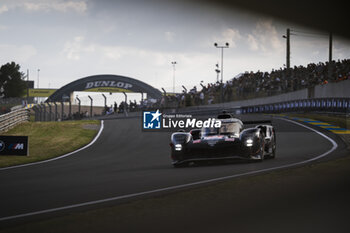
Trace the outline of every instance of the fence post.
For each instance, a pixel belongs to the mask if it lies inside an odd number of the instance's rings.
[[[92,118],[92,114],[93,104],[93,100],[89,94],[88,97],[89,98],[91,102],[90,107],[90,118]]]
[[[41,104],[41,105],[43,109],[43,121],[46,121],[46,105],[45,104]]]
[[[127,95],[124,91],[123,93],[125,97],[125,99],[124,112],[125,116],[128,116],[128,111],[127,110],[128,106],[127,101]]]
[[[61,101],[61,121],[65,120],[64,119],[64,103],[65,102]]]
[[[39,118],[38,116],[39,121],[42,121],[42,109],[41,105],[37,105],[37,106],[39,110]]]
[[[39,111],[37,106],[34,106],[33,109],[35,113],[35,121],[39,121]]]
[[[79,119],[80,117],[81,105],[81,101],[77,96],[76,98],[78,101],[78,107]]]
[[[52,107],[50,103],[47,103],[49,107],[49,121],[52,121],[52,108],[50,107]]]
[[[54,102],[55,108],[55,115],[54,119],[56,122],[58,118],[57,115],[58,117],[58,113],[57,110],[58,112],[58,107],[56,102]]]
[[[71,100],[69,100],[69,112],[68,119],[71,119],[72,115],[71,114],[72,107],[71,104]]]
[[[104,107],[108,106],[107,105],[107,100],[106,96],[102,93],[102,95],[104,98]]]

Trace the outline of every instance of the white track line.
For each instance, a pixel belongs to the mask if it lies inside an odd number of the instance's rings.
[[[297,122],[282,118],[279,119],[288,121],[301,126],[310,130],[316,133],[325,138],[331,142],[333,146],[330,150],[320,155],[310,159],[303,161],[291,164],[270,168],[262,169],[260,170],[247,172],[239,174],[206,180],[180,185],[172,186],[154,190],[125,195],[119,196],[98,200],[87,202],[71,205],[55,208],[44,210],[27,213],[5,217],[0,218],[0,221],[10,220],[25,217],[48,213],[80,207],[85,206],[108,202],[113,201],[135,197],[156,193],[160,192],[167,191],[189,187],[204,184],[235,178],[248,175],[256,174],[279,169],[292,167],[300,165],[311,162],[326,156],[335,150],[338,146],[336,142],[332,139],[320,132],[312,128]]]
[[[74,151],[61,156],[50,159],[37,162],[30,163],[19,165],[8,167],[0,168],[0,171],[23,167],[35,165],[49,162],[64,158],[76,153],[89,147],[93,144],[94,144],[101,134],[104,128],[104,122],[105,121],[101,120],[101,125],[98,133],[92,141],[88,144],[83,147],[78,149]]]

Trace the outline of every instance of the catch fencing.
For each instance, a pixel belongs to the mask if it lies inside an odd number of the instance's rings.
[[[35,105],[32,109],[35,116],[35,121],[54,121],[75,120],[79,120],[84,118],[88,118],[103,115],[106,108],[98,106],[88,106],[74,105],[69,102],[49,102],[47,103],[39,104]]]

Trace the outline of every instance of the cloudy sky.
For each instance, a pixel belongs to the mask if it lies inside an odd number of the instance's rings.
[[[30,79],[37,81],[38,68],[41,88],[56,88],[80,78],[97,74],[114,74],[132,77],[143,81],[157,88],[164,87],[168,92],[172,90],[173,71],[171,62],[176,60],[176,90],[180,92],[182,84],[189,88],[199,84],[202,80],[206,83],[216,81],[215,64],[220,62],[220,50],[214,47],[214,42],[221,44],[228,42],[231,48],[224,50],[224,81],[229,79],[244,71],[268,71],[282,67],[285,62],[285,40],[282,36],[288,27],[294,30],[310,32],[313,30],[286,22],[282,22],[267,16],[258,15],[231,9],[221,9],[219,6],[178,1],[168,1],[154,0],[148,1],[118,0],[114,1],[100,0],[49,0],[0,0],[0,65],[13,61],[20,64],[23,72],[30,71]],[[305,65],[311,62],[328,61],[328,37],[316,34],[306,36],[296,32],[291,38],[291,65]],[[343,40],[335,35],[333,57],[337,59],[350,58],[350,41]]]

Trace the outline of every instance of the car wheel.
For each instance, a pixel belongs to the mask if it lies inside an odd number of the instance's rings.
[[[261,155],[260,153],[260,157],[259,161],[262,162],[264,159],[265,155],[264,154],[264,150],[265,146],[264,143],[261,143],[260,151]]]
[[[272,147],[272,152],[270,156],[271,158],[275,158],[276,156],[276,147],[275,143]]]

